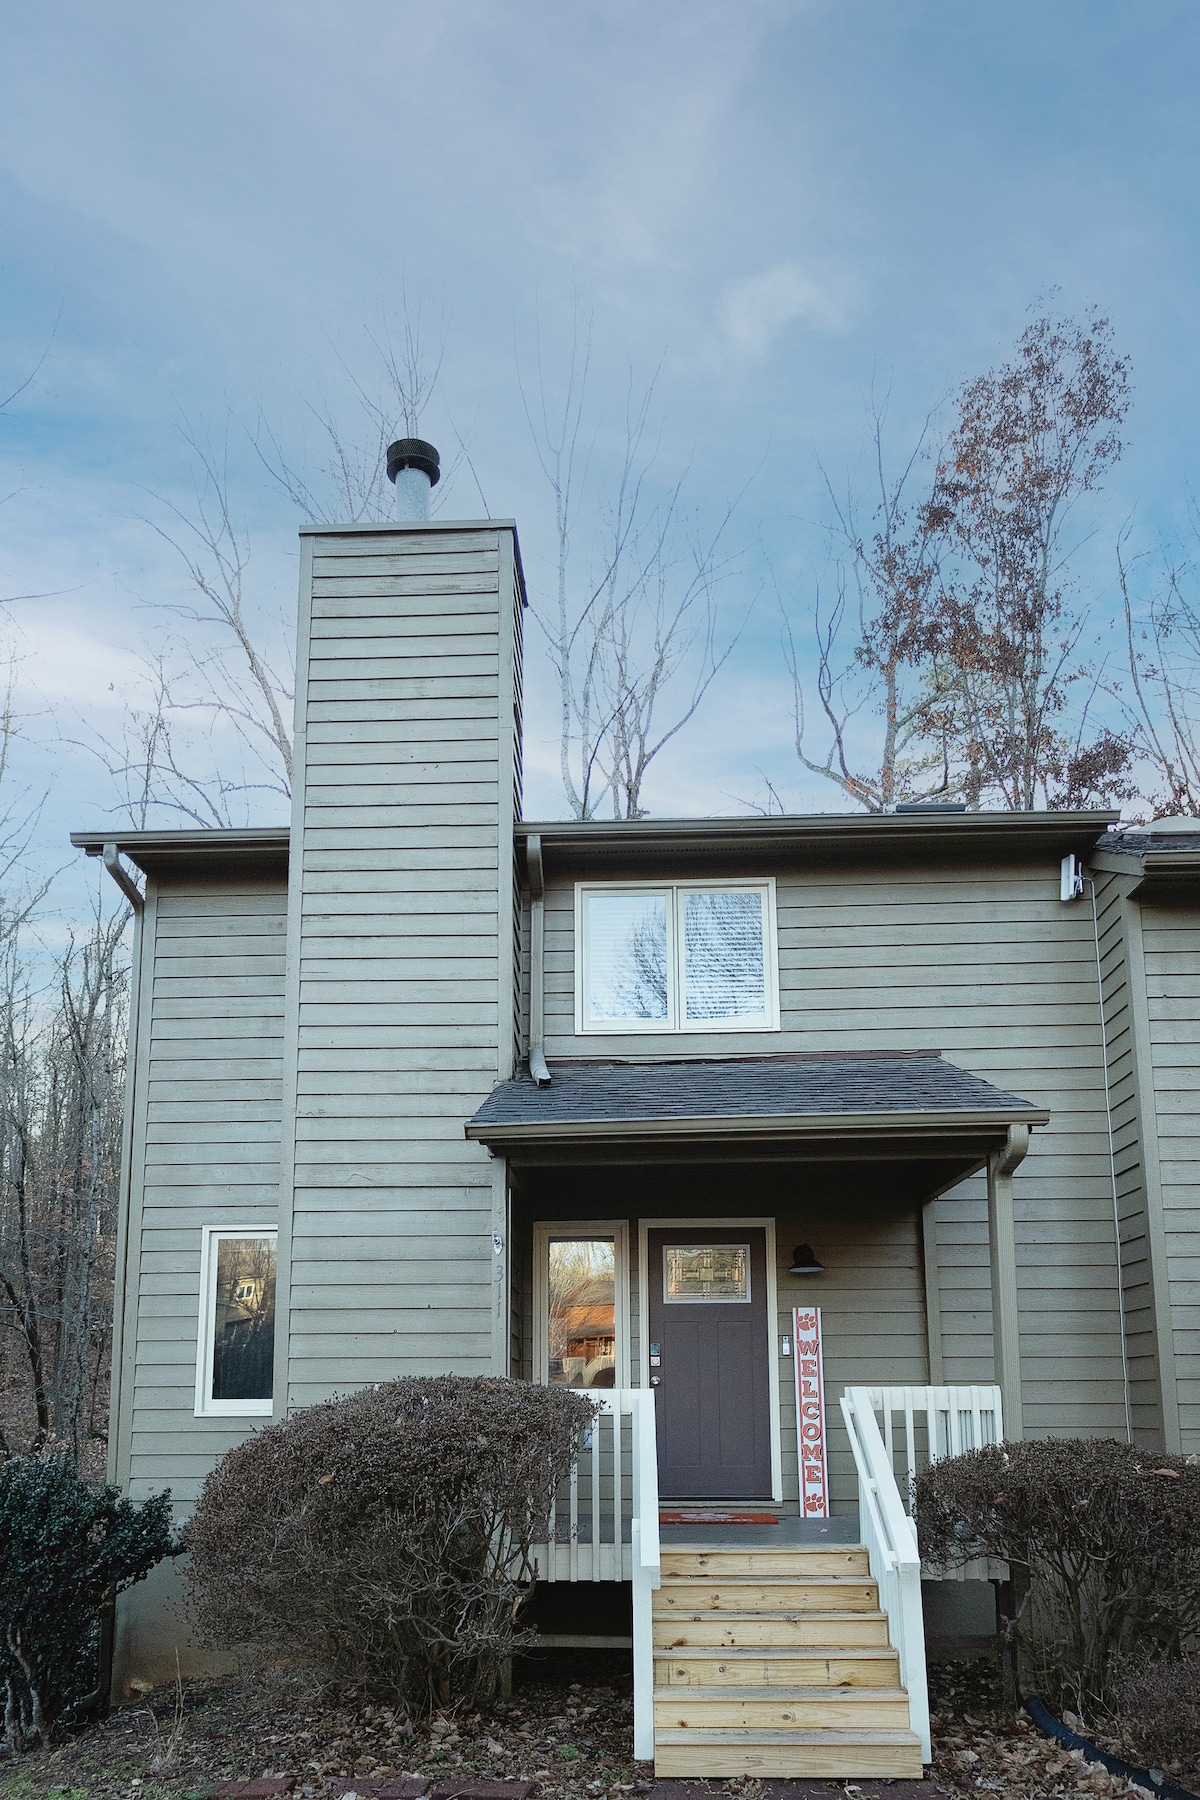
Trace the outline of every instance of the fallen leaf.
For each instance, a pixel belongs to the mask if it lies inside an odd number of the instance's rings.
[[[1169,1477],[1175,1479],[1180,1479],[1178,1470],[1167,1468],[1160,1468],[1153,1471],[1156,1475]]]

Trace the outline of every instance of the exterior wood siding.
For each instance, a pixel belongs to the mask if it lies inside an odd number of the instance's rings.
[[[194,1416],[199,1315],[202,1229],[206,1226],[277,1225],[287,892],[284,880],[168,881],[150,882],[141,944],[140,1005],[131,1169],[134,1202],[127,1238],[127,1304],[114,1475],[138,1500],[167,1486],[185,1511],[212,1465],[262,1420]]]
[[[1200,1449],[1200,1055],[1200,926],[1194,906],[1147,902],[1140,907],[1149,1031],[1153,1063],[1153,1120],[1157,1133],[1175,1398],[1181,1447],[1187,1454]]]
[[[546,901],[546,1051],[548,1056],[716,1056],[869,1049],[936,1049],[972,1072],[1053,1112],[1015,1176],[1025,1422],[1031,1435],[1056,1431],[1125,1435],[1115,1248],[1095,948],[1090,905],[1060,901],[1058,863],[928,866],[772,866],[724,865],[724,873],[749,878],[774,873],[777,883],[781,1030],[776,1032],[624,1037],[574,1034],[574,884],[561,869],[548,878]],[[986,1192],[982,1178],[973,1178],[934,1203],[943,1378],[954,1383],[994,1379]],[[611,879],[687,878],[660,863],[608,870]]]
[[[513,1063],[516,1029],[513,828],[520,797],[520,576],[512,527],[489,524],[349,529],[308,534],[301,597],[289,943],[288,1135],[284,1149],[285,1231],[280,1343],[289,1375],[278,1409],[408,1373],[480,1372],[507,1365],[503,1170],[463,1136],[463,1122]]]

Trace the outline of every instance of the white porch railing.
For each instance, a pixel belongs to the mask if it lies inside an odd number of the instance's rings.
[[[877,1584],[882,1610],[887,1614],[890,1640],[899,1657],[901,1681],[909,1696],[911,1729],[921,1737],[923,1761],[932,1759],[921,1591],[921,1571],[915,1524],[903,1506],[891,1462],[876,1416],[870,1388],[850,1388],[842,1395],[841,1406],[858,1476],[860,1537],[868,1553],[870,1571]]]
[[[912,1513],[914,1479],[918,1468],[947,1456],[999,1442],[1004,1438],[1001,1388],[990,1385],[917,1387],[873,1387],[869,1390],[877,1415],[881,1415],[885,1447],[900,1484],[905,1511]],[[1005,1563],[980,1559],[948,1569],[923,1566],[925,1578],[959,1580],[1007,1579],[1008,1569]]]
[[[647,1761],[654,1756],[652,1593],[660,1584],[658,1477],[653,1389],[614,1389],[587,1393],[596,1408],[596,1420],[582,1454],[559,1491],[553,1519],[548,1522],[546,1540],[533,1550],[541,1581],[630,1581],[633,1587],[634,1756]]]
[[[992,1386],[862,1387],[847,1389],[840,1402],[858,1475],[860,1532],[889,1622],[889,1634],[899,1657],[902,1681],[909,1695],[912,1729],[921,1736],[925,1761],[931,1753],[921,1586],[922,1569],[912,1511],[913,1480],[921,1465],[1002,1440],[1003,1427],[1000,1389]],[[993,1573],[988,1565],[974,1565],[948,1573],[961,1579]]]

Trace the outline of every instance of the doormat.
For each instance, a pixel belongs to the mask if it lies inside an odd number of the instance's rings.
[[[778,1516],[771,1512],[730,1511],[720,1510],[670,1511],[660,1509],[659,1524],[693,1524],[706,1523],[751,1524],[778,1524]]]

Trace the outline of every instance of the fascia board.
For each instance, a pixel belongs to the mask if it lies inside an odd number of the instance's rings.
[[[543,852],[557,852],[565,861],[599,853],[704,852],[739,849],[793,853],[804,850],[936,851],[951,860],[963,850],[1056,854],[1066,850],[1087,851],[1119,816],[1111,812],[972,814],[941,816],[840,814],[605,822],[587,821],[520,822],[516,828],[518,843],[534,833],[541,838]]]
[[[656,1139],[788,1137],[801,1141],[846,1137],[883,1136],[906,1139],[979,1134],[981,1129],[1005,1136],[1010,1124],[1047,1125],[1051,1117],[1047,1109],[1015,1108],[909,1113],[856,1113],[793,1115],[714,1115],[652,1119],[595,1120],[466,1124],[465,1135],[471,1140],[495,1144],[547,1143],[563,1141],[613,1142]]]
[[[91,857],[101,856],[106,845],[115,844],[117,849],[146,874],[154,870],[166,871],[176,864],[195,861],[198,857],[218,861],[287,861],[291,833],[287,827],[259,828],[168,831],[77,831],[70,834],[70,843]]]
[[[302,537],[341,537],[354,536],[472,532],[488,530],[516,530],[516,520],[512,518],[489,518],[485,519],[434,519],[418,521],[386,521],[301,526],[298,533]]]

